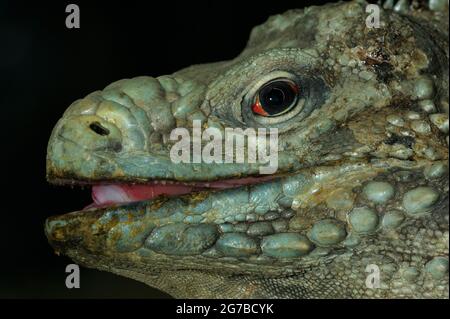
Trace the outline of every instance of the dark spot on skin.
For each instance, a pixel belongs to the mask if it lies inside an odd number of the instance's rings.
[[[109,149],[115,152],[120,152],[122,149],[122,144],[118,141],[114,141],[114,140],[110,142],[108,146]]]
[[[381,47],[376,50],[371,52],[359,51],[357,53],[361,61],[363,61],[365,65],[371,66],[377,76],[377,80],[386,83],[393,77],[392,72],[394,68],[390,63],[390,57],[388,53],[386,53]]]
[[[410,98],[407,96],[401,94],[397,94],[395,95],[394,95],[389,106],[390,107],[395,109],[399,109],[408,110],[408,111],[413,109],[413,104]],[[396,78],[398,78],[397,75]]]
[[[377,77],[377,80],[382,82],[387,83],[392,77],[392,73],[391,73],[393,69],[392,65],[387,62],[382,62],[381,64],[377,64],[373,67]]]
[[[409,136],[400,136],[398,135],[394,134],[388,138],[383,142],[388,145],[401,144],[409,148],[413,148],[412,147],[415,142],[415,140],[413,137]]]

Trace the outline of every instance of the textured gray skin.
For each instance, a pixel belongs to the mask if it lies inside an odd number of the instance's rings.
[[[258,175],[258,165],[226,164],[173,164],[167,156],[171,145],[168,135],[174,127],[190,127],[193,119],[201,119],[208,127],[278,127],[280,135],[278,180],[231,190],[212,191],[115,207],[78,212],[49,218],[46,223],[46,234],[55,250],[69,256],[77,263],[142,281],[175,297],[206,298],[448,298],[448,250],[449,236],[448,203],[448,11],[444,1],[431,1],[430,7],[411,10],[400,0],[393,11],[389,0],[381,14],[381,29],[367,29],[365,4],[360,2],[341,3],[290,11],[270,18],[265,24],[255,27],[245,50],[234,60],[211,64],[191,66],[169,76],[137,78],[119,81],[72,104],[58,123],[49,142],[47,162],[48,178],[51,182],[67,184],[126,182],[144,183],[149,180],[205,181]],[[255,88],[279,76],[280,72],[291,74],[304,90],[303,108],[292,118],[270,123],[252,114],[247,102]],[[366,287],[367,265],[377,265],[380,270],[380,288]],[[109,129],[109,136],[100,136],[88,128],[94,121]]]

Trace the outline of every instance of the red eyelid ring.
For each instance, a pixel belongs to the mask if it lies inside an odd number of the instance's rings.
[[[268,114],[263,108],[260,102],[259,95],[258,95],[255,100],[255,102],[251,107],[253,113],[263,116],[269,116],[269,112]],[[290,82],[288,83],[295,93],[298,94],[299,92],[299,87],[295,84]]]
[[[296,94],[298,94],[300,90],[299,86],[297,84],[293,83],[289,83],[290,87],[293,89]]]
[[[264,116],[269,116],[269,114],[265,111],[261,105],[260,101],[259,96],[257,96],[254,104],[251,106],[253,113]]]

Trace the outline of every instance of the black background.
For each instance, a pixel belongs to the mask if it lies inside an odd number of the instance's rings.
[[[45,178],[45,165],[46,145],[53,126],[70,103],[117,80],[142,75],[156,76],[170,73],[190,65],[234,58],[244,47],[252,27],[262,23],[271,15],[312,4],[319,4],[327,1],[163,1],[126,1],[119,3],[112,2],[72,1],[80,6],[81,29],[67,29],[65,8],[70,2],[25,2],[0,0],[0,150],[1,154],[0,255],[0,298],[24,298],[123,297],[169,297],[141,283],[103,272],[81,268],[81,288],[69,290],[65,286],[65,266],[71,262],[67,257],[55,256],[43,233],[43,223],[47,216],[77,210],[90,203],[90,191],[49,185]]]

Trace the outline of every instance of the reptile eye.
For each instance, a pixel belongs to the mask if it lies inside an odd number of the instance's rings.
[[[299,87],[292,81],[285,79],[281,80],[275,80],[264,85],[258,92],[255,97],[253,104],[251,108],[254,114],[266,117],[271,117],[278,116],[289,111],[295,106],[298,99]]]

